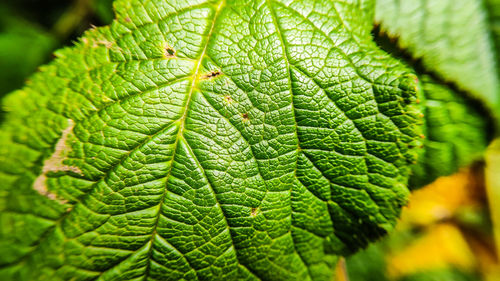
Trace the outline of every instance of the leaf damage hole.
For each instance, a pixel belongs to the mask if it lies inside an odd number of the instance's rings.
[[[53,172],[71,172],[76,174],[83,175],[83,173],[79,168],[75,166],[71,166],[63,164],[63,162],[70,149],[67,144],[68,137],[70,133],[72,133],[75,124],[73,120],[68,119],[68,125],[63,131],[61,137],[55,145],[55,149],[53,153],[49,158],[44,161],[42,169],[42,174],[36,178],[33,184],[33,188],[39,193],[44,196],[52,200],[56,200],[63,204],[67,202],[66,200],[58,199],[57,195],[48,190],[46,183],[47,178],[47,174]]]

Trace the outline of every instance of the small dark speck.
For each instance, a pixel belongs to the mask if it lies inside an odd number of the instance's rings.
[[[174,49],[170,47],[166,47],[165,50],[165,56],[167,57],[171,57],[175,56],[175,51]]]
[[[248,113],[244,113],[242,114],[243,120],[244,121],[248,121],[249,119]]]
[[[202,78],[207,79],[213,78],[218,76],[221,75],[221,72],[217,70],[213,71],[212,71],[209,73],[204,75]]]
[[[256,216],[258,212],[258,208],[251,208],[251,216],[254,217]]]

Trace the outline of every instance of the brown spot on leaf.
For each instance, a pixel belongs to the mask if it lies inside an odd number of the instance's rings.
[[[98,40],[100,41],[95,41],[92,46],[95,48],[100,46],[104,46],[108,49],[111,49],[113,46],[113,42],[110,42],[106,40]]]
[[[253,217],[257,216],[259,209],[254,207],[255,208],[251,208],[251,213],[249,214]]]
[[[107,48],[110,49],[113,45],[113,43],[108,41],[100,41],[102,42],[98,42],[103,45]]]
[[[127,16],[124,20],[126,21],[124,22],[131,22],[131,19],[128,17]]]
[[[66,155],[70,149],[66,143],[69,135],[72,131],[75,125],[72,119],[68,119],[68,127],[62,131],[62,135],[55,147],[55,150],[51,157],[44,162],[43,171],[45,173],[51,172],[66,171],[70,171],[78,174],[82,174],[81,170],[77,167],[65,165],[62,163]]]
[[[249,116],[248,113],[243,113],[242,116],[244,122],[248,121],[249,120]]]
[[[165,46],[164,56],[167,58],[175,57],[175,50],[171,47],[167,45],[168,46]]]
[[[49,192],[46,186],[46,176],[43,174],[36,178],[33,184],[33,188],[39,193],[43,195],[48,197],[47,195]]]
[[[75,124],[72,119],[68,119],[68,125],[63,131],[61,137],[56,144],[55,149],[53,153],[49,158],[45,160],[42,169],[42,174],[36,178],[33,184],[33,188],[41,194],[47,197],[52,200],[58,200],[62,204],[66,203],[67,201],[57,198],[56,194],[49,191],[46,184],[47,174],[53,172],[71,172],[76,174],[83,175],[83,174],[79,167],[66,165],[63,162],[70,149],[67,144],[67,140],[70,133],[72,133]]]
[[[229,96],[224,96],[224,100],[228,103],[232,103],[233,101],[233,99]]]
[[[221,73],[219,70],[215,70],[213,71],[212,71],[208,73],[203,75],[202,78],[203,79],[208,79],[216,77],[222,74]]]
[[[64,199],[60,198],[55,194],[48,190],[46,183],[47,178],[44,173],[38,177],[37,178],[33,184],[33,188],[40,194],[46,197],[51,200],[57,201],[61,204],[66,204],[68,201]]]

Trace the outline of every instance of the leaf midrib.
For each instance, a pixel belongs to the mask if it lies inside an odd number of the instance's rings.
[[[146,243],[149,243],[148,260],[143,280],[147,280],[149,274],[154,240],[157,234],[157,229],[162,212],[164,202],[168,189],[167,187],[169,178],[172,171],[177,149],[178,149],[180,139],[183,138],[188,147],[189,145],[184,137],[185,124],[191,103],[194,90],[199,77],[199,72],[211,38],[214,30],[215,24],[225,2],[225,0],[220,0],[218,4],[213,18],[211,22],[211,26],[205,42],[205,44],[195,67],[192,77],[192,83],[188,95],[184,111],[178,122],[179,123],[179,127],[175,142],[173,146],[173,152],[169,170],[165,177],[166,181],[164,190],[161,196],[159,203],[158,211],[151,236],[151,239]],[[200,279],[196,270],[189,261],[187,258],[186,261],[195,273],[198,280]],[[215,198],[217,203],[219,205],[217,198]],[[222,217],[226,220],[225,216]]]

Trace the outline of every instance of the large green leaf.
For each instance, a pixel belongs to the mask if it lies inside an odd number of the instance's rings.
[[[419,144],[419,115],[416,103],[417,78],[398,62],[377,48],[371,37],[370,3],[363,1],[158,1],[120,0],[115,3],[117,19],[109,26],[88,31],[76,46],[56,52],[58,58],[31,79],[27,87],[8,96],[3,104],[8,113],[0,131],[0,279],[5,280],[241,280],[330,280],[335,256],[352,252],[389,231],[407,199],[408,164],[415,162],[415,149]]]

